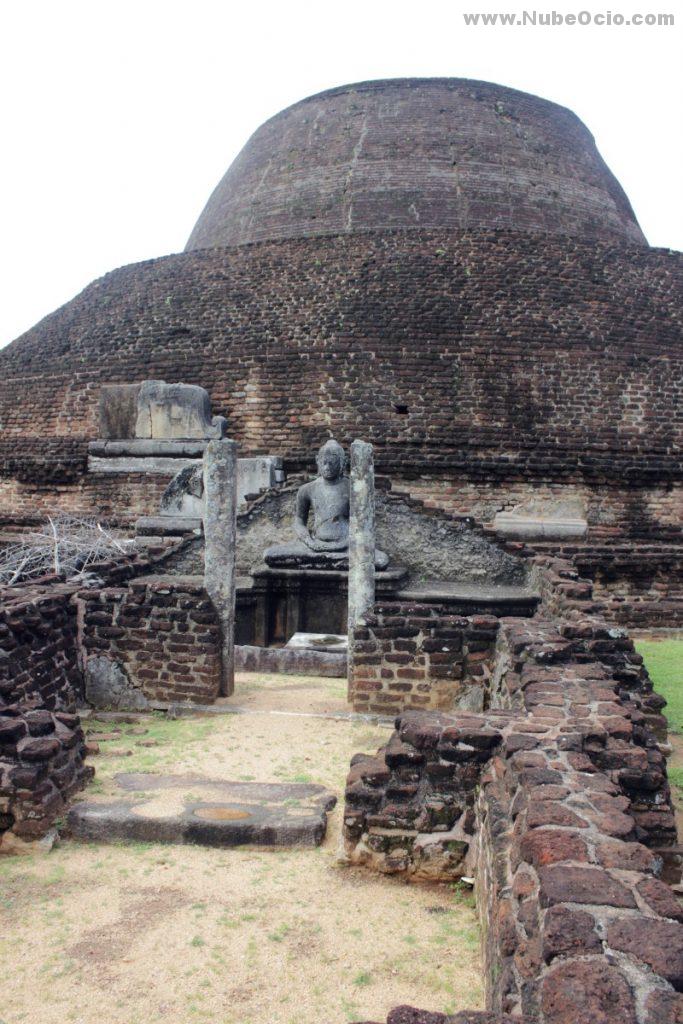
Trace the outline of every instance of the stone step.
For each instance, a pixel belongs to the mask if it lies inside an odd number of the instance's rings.
[[[256,846],[277,847],[313,847],[321,844],[326,832],[327,814],[336,804],[336,796],[320,785],[307,784],[234,782],[190,775],[180,776],[145,773],[120,773],[114,779],[121,792],[121,799],[79,802],[69,811],[68,824],[72,835],[78,839],[103,842],[138,841],[204,845],[212,847]]]
[[[492,614],[502,616],[533,616],[540,601],[540,595],[521,585],[505,585],[443,581],[435,580],[399,590],[394,596],[394,600],[427,603],[431,602],[449,606],[455,614]]]

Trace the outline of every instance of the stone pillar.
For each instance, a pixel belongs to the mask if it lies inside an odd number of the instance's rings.
[[[221,622],[222,648],[221,696],[230,696],[234,690],[235,577],[236,568],[237,443],[229,440],[213,440],[207,445],[204,456],[204,480],[205,502],[204,516],[205,560],[204,580],[206,590],[214,604]]]
[[[349,683],[351,686],[353,667],[353,630],[357,623],[374,604],[375,596],[375,520],[373,448],[371,444],[356,440],[351,446],[349,545],[348,602],[348,628],[349,642],[348,647]]]

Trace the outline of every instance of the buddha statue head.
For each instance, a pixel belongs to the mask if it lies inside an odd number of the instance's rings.
[[[341,445],[335,439],[330,439],[319,449],[316,460],[319,476],[328,481],[332,481],[342,478],[346,464],[346,455]]]

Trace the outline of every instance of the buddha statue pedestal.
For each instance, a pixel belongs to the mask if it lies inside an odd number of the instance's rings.
[[[300,542],[293,542],[289,544],[273,546],[267,549],[264,554],[264,561],[269,567],[278,568],[302,568],[324,570],[328,569],[348,570],[348,548],[341,551],[315,551]],[[377,550],[375,554],[375,568],[379,571],[386,569],[389,561],[388,557],[384,552]]]
[[[334,634],[347,633],[348,585],[348,572],[342,568],[332,569],[272,567],[265,565],[252,573],[249,587],[238,592],[238,643],[264,646],[285,644],[296,632]],[[405,567],[391,567],[376,574],[376,600],[389,599],[404,586],[408,575]]]

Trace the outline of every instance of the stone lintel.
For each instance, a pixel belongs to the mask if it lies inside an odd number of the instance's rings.
[[[106,474],[136,474],[173,476],[179,471],[187,466],[200,465],[201,459],[190,459],[183,457],[174,458],[168,457],[148,457],[144,458],[126,457],[108,457],[88,456],[87,468],[89,473]]]
[[[141,439],[115,440],[99,439],[88,442],[88,455],[94,456],[118,458],[127,456],[141,458],[156,456],[165,456],[175,458],[185,457],[195,459],[201,459],[209,441],[198,439]]]

